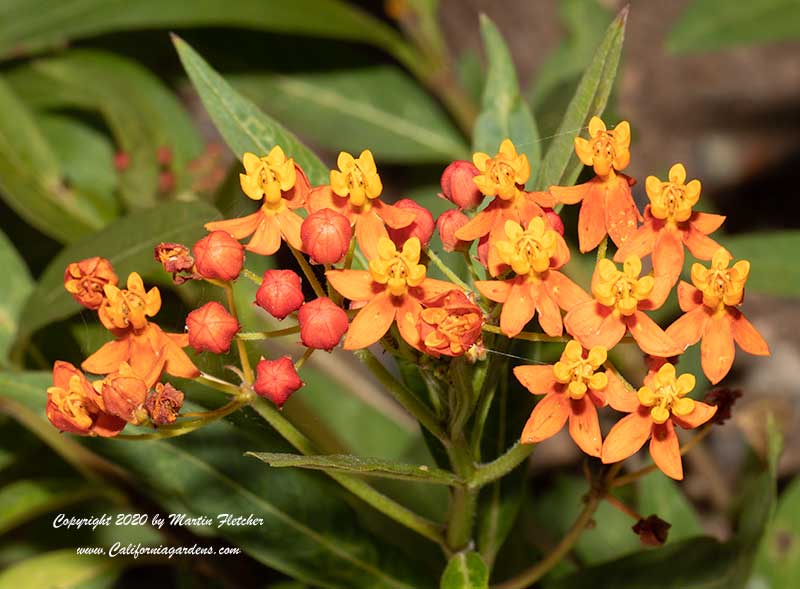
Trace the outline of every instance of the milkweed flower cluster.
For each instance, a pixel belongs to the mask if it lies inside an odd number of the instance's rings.
[[[567,426],[579,449],[610,464],[636,453],[649,439],[653,460],[668,475],[679,480],[683,472],[675,426],[692,430],[710,421],[717,409],[691,397],[697,381],[692,374],[679,374],[673,363],[687,348],[700,342],[703,372],[715,384],[730,371],[736,343],[745,352],[767,356],[769,347],[741,310],[749,268],[710,237],[725,221],[722,216],[693,210],[702,195],[699,180],[689,180],[683,164],[672,165],[665,181],[651,175],[644,181],[649,204],[640,214],[631,195],[634,179],[622,173],[630,163],[631,126],[623,121],[611,129],[595,116],[588,125],[588,138],[575,137],[575,154],[595,175],[586,183],[531,192],[525,187],[536,171],[509,139],[503,140],[495,154],[475,153],[471,161],[454,161],[442,173],[440,196],[455,205],[436,219],[425,207],[409,199],[387,199],[376,162],[368,148],[356,156],[341,152],[326,184],[312,187],[304,170],[278,145],[266,154],[244,153],[240,185],[246,197],[258,203],[258,211],[243,217],[206,223],[208,234],[191,247],[168,242],[155,247],[155,258],[177,283],[200,279],[229,290],[244,275],[258,283],[253,304],[288,326],[273,332],[243,334],[234,305],[210,301],[187,315],[187,334],[165,333],[152,319],[162,305],[158,288],[147,290],[138,274],[132,272],[122,290],[109,261],[95,257],[68,265],[63,282],[76,301],[95,312],[115,339],[83,361],[82,370],[105,377],[93,383],[75,366],[57,362],[46,413],[57,428],[78,434],[115,435],[128,423],[162,425],[174,422],[184,395],[160,379],[164,374],[193,379],[201,374],[182,348],[190,347],[198,354],[226,354],[236,341],[243,369],[241,390],[268,398],[280,408],[304,384],[299,371],[314,350],[359,350],[379,343],[425,362],[446,363],[462,356],[468,364],[485,359],[484,331],[513,338],[566,343],[559,360],[551,365],[517,365],[512,373],[530,392],[541,396],[520,436],[522,444],[542,442]],[[570,278],[570,238],[556,209],[579,204],[577,246],[581,253],[601,248],[587,289]],[[294,335],[306,349],[301,357],[261,357],[253,373],[243,349],[245,340]],[[610,364],[609,355],[617,345],[636,344],[651,367],[640,387],[632,387]],[[271,256],[284,246],[294,254],[300,268],[269,269],[260,278],[245,269],[246,256]],[[445,251],[464,254],[475,278],[470,285],[454,275],[427,247],[437,233]],[[676,287],[683,315],[664,329],[648,314],[661,307]],[[604,437],[597,412],[608,408],[624,414]],[[686,249],[699,261],[691,266],[691,284],[680,280]],[[432,277],[432,264],[438,265],[447,280]],[[542,332],[523,331],[535,320]],[[617,249],[606,258],[608,242]]]

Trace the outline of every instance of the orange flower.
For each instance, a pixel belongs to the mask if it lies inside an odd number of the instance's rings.
[[[601,455],[602,439],[596,407],[607,405],[607,396],[615,397],[624,394],[624,386],[612,372],[596,372],[606,362],[607,350],[599,345],[586,352],[578,341],[572,340],[565,346],[560,359],[555,365],[519,366],[514,368],[515,377],[532,393],[546,395],[536,405],[522,432],[520,441],[524,444],[536,443],[551,437],[560,431],[569,419],[569,433],[578,446],[588,454],[597,457]]]
[[[654,176],[647,177],[645,184],[650,203],[645,210],[644,223],[619,249],[614,257],[614,261],[621,262],[631,255],[643,258],[651,253],[655,274],[670,277],[671,285],[677,281],[683,268],[684,258],[684,243],[698,259],[709,260],[720,245],[706,236],[720,227],[725,216],[692,211],[700,196],[701,183],[696,179],[686,183],[686,170],[680,162],[671,167],[668,182],[662,182]]]
[[[692,267],[691,276],[694,286],[682,281],[678,287],[679,303],[685,314],[675,321],[667,330],[667,334],[675,340],[683,349],[701,340],[701,361],[704,372],[713,385],[717,383],[729,372],[735,356],[734,341],[743,350],[751,354],[765,356],[770,354],[768,344],[737,307],[741,305],[744,295],[744,288],[749,272],[749,261],[742,260],[728,268],[732,256],[723,248],[719,248],[712,257],[709,269],[696,262]]]
[[[455,232],[455,237],[460,240],[469,242],[479,238],[488,239],[488,251],[487,266],[494,277],[499,274],[502,263],[495,249],[497,241],[505,240],[505,221],[509,220],[526,227],[532,218],[545,216],[542,207],[552,207],[556,202],[545,192],[526,192],[523,187],[530,175],[530,165],[525,154],[518,155],[515,146],[508,138],[501,143],[498,154],[492,157],[485,153],[478,152],[473,155],[473,161],[480,173],[472,179],[484,195],[495,197],[487,207],[481,211],[468,223]]]
[[[357,159],[346,152],[340,152],[337,162],[339,170],[330,170],[330,184],[314,188],[308,198],[307,208],[311,214],[328,207],[345,216],[355,228],[356,239],[361,250],[369,260],[378,257],[377,245],[380,237],[388,237],[386,225],[394,229],[401,229],[413,223],[416,217],[414,211],[401,209],[383,202],[379,198],[382,191],[382,184],[370,150],[364,150]]]
[[[155,287],[146,293],[141,277],[135,272],[128,276],[127,289],[123,290],[111,285],[105,287],[106,298],[98,312],[103,325],[116,336],[115,340],[105,344],[81,364],[83,370],[96,374],[108,374],[118,371],[123,362],[128,362],[136,374],[150,374],[153,367],[161,362],[168,373],[176,377],[193,378],[199,374],[198,370],[181,348],[188,346],[188,334],[164,333],[159,326],[146,320],[158,313],[161,303],[159,291]]]
[[[547,334],[557,336],[563,333],[562,317],[559,308],[567,310],[582,302],[591,300],[588,294],[558,270],[568,261],[570,256],[568,248],[562,237],[555,231],[547,226],[541,217],[534,217],[525,230],[517,223],[509,220],[505,221],[506,240],[496,242],[496,249],[501,262],[511,267],[518,276],[504,281],[476,281],[475,286],[484,297],[503,304],[500,320],[501,331],[510,338],[516,336],[538,311],[539,323]]]
[[[484,318],[481,309],[460,290],[452,290],[425,301],[417,324],[420,346],[425,353],[437,358],[442,355],[454,357],[463,355],[480,340]]]
[[[584,165],[593,166],[596,177],[586,183],[570,187],[550,186],[549,191],[557,201],[566,204],[575,204],[582,201],[578,222],[580,251],[585,252],[594,249],[607,233],[618,247],[632,236],[641,217],[631,195],[630,186],[635,182],[631,178],[618,172],[628,166],[630,159],[630,124],[626,121],[620,122],[613,131],[608,131],[602,120],[594,116],[589,123],[590,140],[575,137],[575,152]]]
[[[147,394],[150,389],[160,377],[163,367],[163,355],[158,363],[152,366],[150,372],[146,375],[142,376],[136,373],[127,362],[123,362],[117,371],[108,375],[101,381],[96,381],[93,385],[94,389],[102,396],[105,411],[110,414],[130,423],[140,424],[148,417],[144,405]]]
[[[568,312],[564,320],[567,331],[587,348],[599,345],[607,349],[614,347],[628,330],[645,353],[661,357],[667,357],[679,354],[682,350],[658,325],[644,313],[643,309],[655,309],[661,306],[668,295],[671,287],[668,280],[662,277],[640,276],[642,265],[639,258],[631,256],[624,262],[622,272],[608,259],[598,260],[592,279],[592,289],[595,299],[578,304]]]
[[[53,369],[53,386],[47,389],[48,396],[46,414],[50,422],[60,431],[74,433],[80,435],[97,435],[105,437],[115,436],[125,427],[125,421],[106,413],[102,398],[83,373],[67,362],[57,361]]]
[[[378,255],[369,261],[369,271],[351,270],[333,270],[326,272],[327,279],[340,294],[354,302],[366,302],[351,323],[343,347],[348,350],[365,348],[381,339],[395,320],[403,338],[418,350],[420,346],[420,335],[416,327],[422,307],[421,302],[457,288],[452,283],[426,278],[426,267],[419,264],[421,244],[416,237],[410,238],[399,252],[389,237],[381,237],[378,242]]]
[[[103,302],[104,294],[103,289],[106,284],[117,285],[118,279],[109,260],[99,257],[94,257],[68,264],[64,274],[64,287],[78,303],[92,310],[97,310]]]
[[[205,228],[210,231],[225,231],[235,238],[240,239],[253,235],[245,249],[261,255],[272,255],[279,249],[282,237],[295,249],[301,249],[302,245],[300,230],[303,219],[292,210],[302,207],[310,190],[310,185],[302,169],[294,163],[292,158],[287,159],[280,146],[275,146],[268,155],[260,158],[252,153],[245,153],[242,160],[247,174],[240,174],[240,182],[242,189],[249,198],[258,201],[263,199],[262,205],[257,212],[242,218],[206,223]]]
[[[671,478],[679,480],[683,478],[683,473],[679,442],[674,428],[676,424],[685,429],[693,429],[707,422],[714,414],[717,408],[685,396],[695,387],[695,377],[689,373],[676,377],[675,366],[665,362],[656,372],[651,370],[637,394],[629,393],[609,398],[609,404],[616,409],[630,414],[613,426],[602,447],[602,462],[607,463],[618,462],[634,454],[650,439],[650,453],[657,466]]]

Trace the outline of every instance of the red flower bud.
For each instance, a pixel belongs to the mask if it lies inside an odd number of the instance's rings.
[[[387,230],[390,237],[397,247],[401,248],[404,243],[412,237],[417,237],[424,248],[430,240],[434,230],[434,220],[432,214],[427,209],[410,199],[403,199],[395,203],[395,207],[401,209],[409,210],[415,214],[414,221],[405,227],[397,229],[387,226]]]
[[[173,157],[171,148],[167,145],[161,145],[157,150],[156,155],[158,163],[162,166],[165,167],[170,165],[172,161]]]
[[[469,246],[470,242],[460,240],[455,237],[455,232],[469,222],[469,218],[460,209],[450,209],[441,214],[437,220],[436,225],[438,231],[445,251],[452,252],[457,250],[462,251],[466,250]]]
[[[130,156],[128,153],[120,151],[114,155],[114,166],[117,170],[121,172],[125,170],[129,167],[130,163]]]
[[[149,393],[145,401],[144,406],[153,424],[157,426],[175,422],[184,401],[184,393],[176,389],[170,384],[157,383],[154,390]]]
[[[189,313],[186,320],[186,324],[188,331],[189,344],[198,352],[209,351],[215,354],[228,353],[233,338],[240,328],[238,321],[219,303],[212,301]]]
[[[550,225],[550,227],[562,236],[564,235],[564,226],[563,222],[558,213],[557,213],[551,208],[547,207],[543,207],[545,221]]]
[[[301,238],[304,251],[309,254],[314,262],[321,264],[333,264],[339,262],[345,255],[349,247],[352,236],[352,230],[349,220],[344,216],[334,210],[325,208],[309,215],[303,222],[301,228]]]
[[[263,276],[262,282],[256,294],[256,304],[278,319],[282,319],[299,308],[304,300],[301,280],[298,274],[291,270],[267,270]]]
[[[268,398],[280,408],[292,394],[304,385],[297,373],[290,356],[284,356],[276,360],[261,359],[256,367],[257,377],[253,387],[254,391],[259,395]]]
[[[105,297],[104,286],[108,284],[116,286],[118,283],[118,279],[109,260],[98,257],[94,257],[69,264],[65,270],[64,277],[64,286],[77,302],[90,309],[97,310],[101,305]]]
[[[441,180],[442,195],[462,209],[473,209],[480,205],[484,197],[472,179],[480,173],[476,166],[466,160],[456,160],[447,166],[442,175]]]
[[[348,320],[346,312],[326,297],[320,297],[302,306],[299,311],[298,318],[302,343],[309,348],[322,349],[329,351],[339,344],[342,337],[348,328]]]
[[[160,193],[165,193],[169,192],[174,189],[176,184],[176,180],[175,176],[170,170],[164,170],[159,173],[158,178],[158,183],[157,188]]]
[[[197,272],[205,278],[216,279],[224,281],[229,281],[235,279],[241,271],[244,258],[244,249],[242,245],[225,231],[214,231],[197,242],[193,248]]]

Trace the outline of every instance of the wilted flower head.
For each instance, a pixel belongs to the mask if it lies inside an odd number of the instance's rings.
[[[153,424],[157,426],[168,424],[175,422],[184,401],[184,393],[174,388],[171,384],[157,383],[154,390],[150,391],[147,396],[144,406]]]
[[[179,276],[180,273],[192,272],[194,268],[194,260],[188,247],[179,243],[163,242],[154,247],[154,259],[161,264],[165,271],[173,275],[173,279],[176,284],[181,284],[192,277],[187,276]]]
[[[99,257],[92,257],[68,265],[64,274],[64,287],[79,304],[96,311],[101,305],[105,296],[103,288],[107,285],[114,285],[118,284],[118,279],[109,260]]]
[[[643,545],[655,547],[664,545],[668,537],[668,532],[672,525],[655,515],[651,515],[646,518],[641,519],[631,528],[640,538]]]
[[[117,372],[109,374],[101,381],[94,383],[94,387],[102,396],[106,412],[127,422],[137,424],[142,422],[147,417],[143,406],[151,383],[146,382],[144,378],[136,374],[127,362],[123,362]]]
[[[421,347],[427,353],[435,357],[443,356],[461,356],[480,340],[484,320],[482,311],[461,290],[451,290],[426,301],[419,317],[417,328],[420,334]]]

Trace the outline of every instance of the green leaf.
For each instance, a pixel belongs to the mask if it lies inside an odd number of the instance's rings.
[[[63,288],[63,272],[69,263],[95,256],[108,257],[123,284],[130,272],[136,271],[144,275],[157,277],[163,282],[170,279],[153,260],[153,248],[162,241],[184,243],[190,246],[205,233],[202,224],[219,218],[219,213],[211,206],[202,202],[182,203],[168,203],[121,218],[87,239],[63,249],[45,270],[26,303],[20,321],[22,329],[18,340],[23,339],[48,323],[69,317],[82,309]]]
[[[130,164],[120,175],[120,188],[123,199],[131,209],[154,205],[158,198],[158,178],[160,170],[156,151],[161,147],[168,147],[173,155],[170,169],[176,179],[176,191],[189,189],[190,178],[187,172],[187,164],[201,153],[203,145],[198,131],[174,94],[155,76],[136,62],[104,52],[87,50],[74,50],[58,57],[37,60],[19,67],[9,75],[9,83],[26,103],[37,109],[55,109],[74,108],[96,112],[102,116],[112,132],[121,151],[129,154]]]
[[[254,452],[246,453],[274,467],[295,467],[319,470],[330,472],[342,472],[397,479],[448,485],[458,484],[459,478],[454,474],[448,471],[424,465],[407,464],[373,458],[367,458],[350,455],[330,455],[308,456],[293,454]]]
[[[38,555],[14,564],[0,574],[0,587],[22,589],[110,589],[122,571],[126,563],[125,559],[115,559],[102,555],[77,555],[75,547]]]
[[[480,555],[475,552],[463,552],[457,554],[450,559],[441,579],[440,589],[488,589],[489,572]]]
[[[468,156],[468,148],[443,111],[423,89],[396,66],[383,65],[350,70],[325,71],[287,75],[274,73],[233,76],[227,79],[234,87],[270,114],[314,143],[332,150],[357,153],[368,147],[379,160],[424,163],[446,162]]]
[[[671,543],[688,538],[702,535],[703,531],[695,511],[681,490],[680,486],[671,479],[660,472],[656,472],[642,478],[638,483],[638,512],[645,517],[654,514],[671,524],[667,541]]]
[[[25,301],[34,287],[27,266],[9,239],[0,230],[0,265],[4,278],[4,285],[0,292],[0,367],[5,365],[12,344],[19,328],[19,317],[22,312]]]
[[[604,110],[614,82],[623,44],[628,11],[626,6],[608,28],[605,37],[598,48],[592,61],[584,73],[577,90],[569,104],[559,127],[542,161],[541,172],[537,177],[535,188],[542,191],[552,185],[571,185],[577,178],[583,166],[574,152],[574,137],[587,125],[592,116],[600,116]]]
[[[32,226],[62,242],[72,242],[103,225],[102,218],[96,214],[78,194],[64,185],[58,161],[24,101],[14,93],[4,79],[0,78],[0,195],[15,212]]]
[[[253,152],[259,155],[267,154],[275,145],[280,145],[289,157],[293,157],[306,173],[312,185],[328,184],[329,178],[329,170],[316,155],[303,145],[296,137],[277,122],[261,112],[251,101],[241,96],[186,43],[181,39],[174,36],[173,41],[186,71],[199,94],[206,109],[231,150],[240,159],[245,152]]]
[[[694,0],[682,13],[667,38],[667,47],[673,52],[694,52],[714,50],[735,45],[764,42],[769,42],[800,38],[800,4],[795,0],[751,0],[747,2],[731,2],[724,0]]]
[[[800,268],[794,261],[800,248],[800,231],[788,230],[753,233],[723,237],[722,244],[730,250],[736,259],[746,259],[752,263],[747,283],[747,289],[774,295],[795,297],[800,295]]]
[[[519,153],[526,153],[534,174],[539,167],[540,154],[541,149],[537,127],[527,103],[521,97],[515,69],[509,49],[493,22],[486,15],[481,15],[481,32],[488,63],[488,71],[482,99],[482,108],[475,124],[473,143],[473,150],[487,153],[491,155],[497,153],[500,143],[507,138],[511,139]]]
[[[783,492],[780,498],[775,516],[762,543],[755,567],[755,572],[751,582],[752,586],[767,589],[779,589],[791,587],[800,576],[800,478],[796,478]]]

